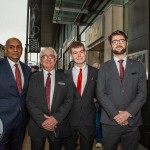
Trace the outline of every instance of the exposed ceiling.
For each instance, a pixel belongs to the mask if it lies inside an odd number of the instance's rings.
[[[53,22],[58,23],[73,24],[77,24],[78,26],[78,19],[81,15],[86,14],[88,14],[88,7],[87,7],[91,0],[56,0],[54,14],[53,18]]]
[[[53,46],[57,35],[60,24],[67,24],[82,25],[86,25],[90,23],[94,18],[95,16],[99,14],[99,13],[102,9],[110,0],[42,0],[42,6],[41,25],[41,45],[42,47],[49,46]]]
[[[42,0],[42,12],[41,19],[42,17],[41,24],[41,47],[53,46],[55,38],[56,38],[57,32],[59,28],[60,25],[58,24],[54,24],[53,21],[53,16],[55,5],[55,0]]]

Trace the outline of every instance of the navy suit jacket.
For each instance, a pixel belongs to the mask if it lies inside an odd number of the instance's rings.
[[[130,126],[138,126],[142,124],[141,109],[146,100],[147,93],[146,78],[146,73],[144,69],[143,65],[140,61],[136,61],[131,59],[127,59],[126,67],[125,72],[123,83],[121,83],[118,70],[117,69],[114,59],[111,60],[101,65],[98,75],[97,93],[98,97],[99,100],[102,106],[101,118],[101,122],[105,124],[113,125],[117,125],[113,118],[118,114],[118,111],[127,111],[133,116],[131,117],[130,117],[128,121]]]
[[[6,57],[4,59],[0,61],[0,118],[2,119],[4,126],[4,130],[7,129],[12,128],[15,122],[16,121],[14,121],[18,114],[18,112],[23,114],[23,119],[22,124],[26,126],[27,124],[28,117],[26,107],[25,99],[28,85],[28,81],[31,71],[30,67],[21,62],[20,63],[22,70],[24,78],[24,82],[23,89],[21,95],[19,95],[19,94],[14,76],[10,65]]]

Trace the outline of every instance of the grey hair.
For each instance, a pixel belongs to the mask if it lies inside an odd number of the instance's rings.
[[[54,48],[50,47],[46,47],[42,48],[42,50],[40,52],[40,56],[39,54],[40,59],[41,59],[43,51],[48,50],[55,52],[54,53],[55,58],[57,59],[57,54]]]

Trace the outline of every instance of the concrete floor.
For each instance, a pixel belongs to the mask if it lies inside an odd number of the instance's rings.
[[[30,145],[30,139],[28,135],[26,134],[24,141],[23,148],[22,150],[31,150]],[[138,150],[148,150],[148,149],[144,147],[141,145],[140,144]],[[96,148],[95,146],[95,142],[93,145],[93,150],[103,150],[103,148]],[[46,150],[48,150],[48,142],[46,142],[45,149]],[[118,150],[121,150],[121,146],[119,144]],[[77,150],[80,150],[78,146]]]

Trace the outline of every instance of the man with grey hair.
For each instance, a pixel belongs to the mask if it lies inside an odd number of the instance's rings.
[[[29,113],[31,117],[29,124],[29,134],[31,138],[31,150],[44,150],[44,147],[46,138],[48,138],[49,144],[49,149],[54,150],[61,150],[62,148],[63,143],[63,139],[68,136],[69,136],[70,132],[69,131],[69,126],[67,116],[72,106],[73,102],[73,89],[71,81],[71,79],[61,71],[55,70],[55,66],[57,59],[57,55],[54,49],[50,47],[46,47],[41,50],[40,55],[40,60],[43,70],[32,75],[29,82],[29,86],[26,100],[27,102],[27,106]]]

